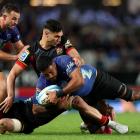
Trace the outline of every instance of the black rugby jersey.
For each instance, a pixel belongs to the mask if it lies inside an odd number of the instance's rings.
[[[52,46],[51,48],[47,49],[47,50],[41,47],[38,40],[37,42],[36,42],[34,46],[30,47],[23,51],[19,57],[19,58],[16,63],[17,64],[19,65],[24,69],[31,64],[32,65],[34,69],[38,76],[41,73],[37,70],[36,65],[36,60],[39,55],[43,54],[48,56],[52,58],[52,59],[57,56],[67,54],[69,50],[73,48],[71,43],[66,37],[62,36],[61,41],[61,43],[56,46]]]

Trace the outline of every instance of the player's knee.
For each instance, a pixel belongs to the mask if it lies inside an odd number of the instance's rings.
[[[22,125],[20,121],[16,119],[12,119],[4,118],[0,120],[0,126],[4,131],[15,132],[20,132],[22,128]]]
[[[81,97],[77,96],[75,96],[72,102],[72,107],[76,109],[78,109],[82,107],[82,104],[81,106],[83,99]]]
[[[6,119],[0,119],[0,126],[1,128],[6,129],[7,127],[7,123]]]
[[[132,90],[128,88],[125,84],[122,84],[120,87],[119,91],[118,92],[120,98],[126,100],[127,101],[131,101],[132,99]]]
[[[20,132],[22,130],[22,126],[23,127],[21,122],[17,119],[11,119],[12,121],[11,130],[8,131],[16,132]],[[9,127],[9,129],[10,129],[10,128]]]
[[[132,93],[131,100],[129,101],[133,101],[140,100],[140,91],[137,91],[133,90]]]

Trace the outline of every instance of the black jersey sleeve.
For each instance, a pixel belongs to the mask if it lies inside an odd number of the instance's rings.
[[[25,49],[20,55],[17,61],[16,60],[16,64],[18,64],[20,66],[24,69],[25,68],[30,64],[32,54],[31,56],[32,52],[31,54],[31,47],[28,47],[30,48]]]
[[[72,47],[72,43],[70,41],[66,36],[62,36],[61,39],[61,43],[65,48],[66,50]]]

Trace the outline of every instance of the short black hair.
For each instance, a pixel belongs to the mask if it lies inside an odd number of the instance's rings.
[[[45,69],[49,67],[49,65],[51,65],[53,61],[54,60],[50,57],[46,55],[42,54],[38,56],[36,60],[36,68],[41,72],[45,70]]]
[[[9,3],[5,5],[4,5],[1,10],[1,14],[3,14],[5,12],[10,13],[12,11],[16,11],[14,12],[20,13],[20,9],[19,8],[16,4]]]
[[[47,20],[44,26],[44,28],[46,28],[50,30],[52,32],[60,32],[62,30],[62,26],[60,22],[56,20],[52,19],[48,19],[50,20]]]

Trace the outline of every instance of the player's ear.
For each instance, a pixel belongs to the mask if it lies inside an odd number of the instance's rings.
[[[44,28],[43,33],[45,36],[48,36],[49,32],[49,30],[45,29]]]
[[[7,15],[4,14],[3,17],[4,21],[5,19],[6,21]]]

